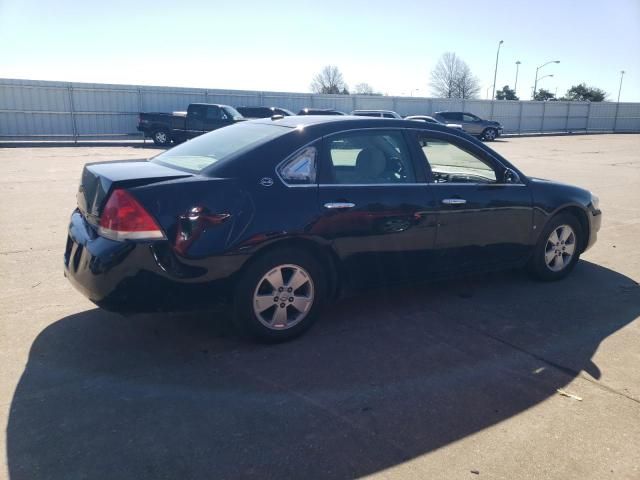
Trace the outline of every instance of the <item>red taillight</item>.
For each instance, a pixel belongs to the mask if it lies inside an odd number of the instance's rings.
[[[103,210],[100,220],[98,231],[103,236],[115,240],[140,240],[161,239],[165,238],[160,228],[157,223],[153,218],[135,198],[125,190],[120,189],[116,189],[111,194]]]

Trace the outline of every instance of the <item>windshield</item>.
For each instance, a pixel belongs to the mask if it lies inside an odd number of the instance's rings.
[[[245,122],[236,124],[215,130],[209,133],[193,139],[167,151],[153,158],[152,162],[197,173],[214,164],[243,150],[257,146],[288,132],[290,128],[269,124],[260,124]]]
[[[227,113],[235,120],[244,118],[242,114],[241,114],[234,108],[229,106],[225,106],[224,108]]]

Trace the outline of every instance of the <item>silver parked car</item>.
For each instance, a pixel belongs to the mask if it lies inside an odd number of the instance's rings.
[[[389,118],[402,119],[402,116],[397,113],[393,111],[385,110],[355,110],[351,112],[351,115],[359,116],[374,117]]]
[[[466,112],[437,112],[433,115],[436,119],[444,123],[453,123],[460,124],[465,132],[487,141],[492,141],[499,137],[503,132],[503,128],[500,122],[485,120],[473,114]]]

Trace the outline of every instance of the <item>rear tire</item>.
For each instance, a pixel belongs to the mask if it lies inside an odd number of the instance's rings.
[[[152,137],[154,144],[158,145],[159,146],[166,146],[170,144],[171,143],[171,139],[168,132],[165,130],[157,130],[152,133]]]
[[[559,280],[567,276],[574,268],[580,256],[584,239],[580,223],[573,215],[561,213],[552,218],[547,224],[540,236],[528,265],[528,269],[535,278],[545,281],[552,281]]]
[[[270,251],[250,265],[242,274],[236,286],[234,298],[234,321],[240,332],[257,340],[274,343],[292,339],[300,335],[310,328],[317,319],[318,313],[326,295],[326,278],[322,266],[315,258],[305,251],[296,249]]]
[[[481,136],[482,139],[486,141],[494,141],[497,137],[497,130],[494,128],[488,128],[483,131],[483,132]]]

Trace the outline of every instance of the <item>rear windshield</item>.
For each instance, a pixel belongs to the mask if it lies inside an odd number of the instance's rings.
[[[218,129],[179,145],[153,158],[152,162],[193,172],[199,172],[224,159],[249,148],[255,147],[290,131],[290,128],[274,125],[242,122],[233,125]]]

